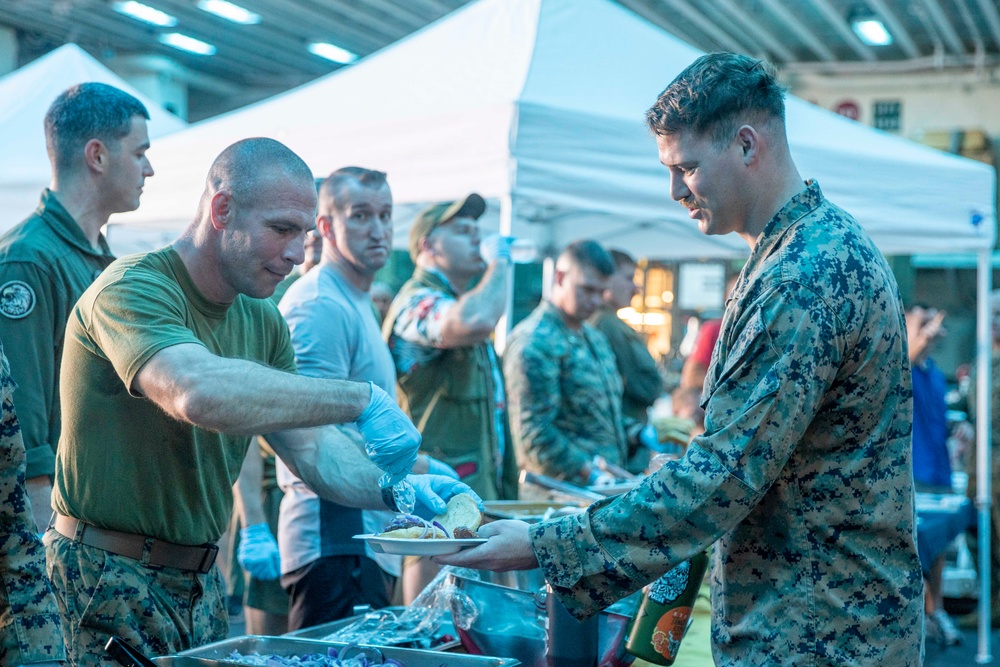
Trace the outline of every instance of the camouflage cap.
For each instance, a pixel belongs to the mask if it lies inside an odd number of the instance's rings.
[[[484,199],[478,194],[472,193],[461,200],[432,204],[419,213],[411,226],[409,236],[409,249],[411,257],[415,262],[419,252],[419,242],[438,226],[456,217],[466,217],[476,220],[485,212],[486,205]]]

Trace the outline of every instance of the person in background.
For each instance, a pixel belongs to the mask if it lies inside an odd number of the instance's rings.
[[[634,282],[637,263],[632,256],[620,250],[610,249],[609,253],[615,264],[615,271],[609,279],[607,288],[604,292],[602,305],[588,321],[599,331],[605,335],[612,350],[623,385],[622,409],[625,416],[644,426],[648,423],[648,411],[663,392],[663,382],[655,362],[647,347],[645,338],[617,316],[617,311],[630,306],[633,298],[640,291]],[[632,473],[640,473],[645,469],[650,457],[650,450],[645,447],[630,447],[626,468]]]
[[[375,385],[298,376],[287,327],[269,296],[294,265],[303,262],[305,233],[315,225],[316,196],[312,174],[303,160],[278,141],[254,137],[228,146],[213,163],[193,222],[171,246],[115,261],[80,298],[68,323],[62,371],[63,424],[56,462],[53,527],[44,535],[48,570],[66,633],[67,656],[74,666],[102,662],[108,635],[117,635],[148,655],[164,655],[225,638],[228,630],[224,585],[215,563],[216,544],[232,514],[232,490],[254,434],[262,434],[290,469],[324,497],[359,507],[397,509],[414,495],[419,511],[434,513],[445,509],[445,498],[470,489],[447,477],[409,475],[419,449],[419,433],[386,393]],[[332,424],[356,423],[366,445],[344,444]]]
[[[373,281],[370,292],[371,298],[378,313],[380,322],[384,321],[388,313],[390,307],[395,295],[392,289],[387,283],[380,281]]]
[[[680,386],[682,388],[694,388],[700,392],[703,388],[706,375],[711,362],[713,352],[720,333],[722,322],[721,318],[707,319],[698,330],[693,349],[685,360],[682,368]],[[734,275],[726,281],[724,298],[727,302],[738,277]]]
[[[505,384],[491,336],[505,310],[507,281],[511,271],[511,239],[496,236],[483,245],[478,222],[487,207],[482,197],[474,193],[461,200],[434,204],[420,212],[409,230],[409,252],[416,266],[413,276],[401,287],[383,321],[383,332],[395,364],[400,404],[423,434],[422,451],[452,467],[485,500],[516,499],[518,470],[507,423]],[[409,604],[439,570],[426,559],[408,558],[404,567],[403,600]]]
[[[496,521],[479,528],[486,544],[434,560],[451,565],[498,570],[540,568],[569,613],[584,619],[712,546],[712,647],[715,665],[916,666],[922,663],[923,584],[916,547],[910,436],[912,408],[904,320],[896,281],[882,253],[852,216],[825,199],[817,181],[803,181],[790,155],[784,120],[784,93],[770,64],[744,55],[716,52],[698,58],[669,85],[646,115],[664,165],[670,172],[670,196],[685,206],[703,234],[738,234],[752,250],[729,302],[703,395],[706,431],[691,442],[683,458],[667,462],[629,493],[592,504],[584,513],[532,525],[519,521]]]
[[[17,386],[11,377],[9,363],[0,344],[0,495],[4,500],[0,507],[0,576],[4,584],[0,591],[0,615],[5,621],[0,627],[0,665],[47,667],[63,664],[65,651],[58,610],[45,571],[45,554],[31,512],[31,503],[25,488],[25,452],[13,400]]]
[[[61,93],[47,111],[44,123],[46,142],[53,175],[50,187],[43,191],[36,212],[0,237],[0,339],[5,341],[10,358],[11,372],[19,387],[19,416],[26,455],[27,486],[38,531],[44,531],[51,515],[51,482],[60,430],[59,373],[65,328],[71,309],[84,291],[114,259],[101,230],[113,213],[137,210],[145,180],[154,174],[146,154],[149,144],[147,129],[148,111],[140,101],[117,88],[101,83],[82,83]]]
[[[625,466],[629,450],[627,430],[638,436],[644,425],[624,416],[622,405],[623,390],[614,355],[605,336],[587,321],[601,305],[616,266],[610,254],[595,241],[585,240],[571,243],[558,257],[550,299],[543,302],[512,331],[504,357],[504,368],[509,390],[510,421],[519,463],[522,469],[585,486],[613,483],[614,479],[596,463],[598,457],[615,466]]]
[[[289,325],[299,373],[313,377],[373,382],[394,399],[396,382],[393,360],[381,335],[380,322],[369,294],[376,272],[386,264],[391,253],[393,229],[393,200],[384,172],[348,166],[332,173],[320,186],[317,231],[323,242],[322,261],[315,272],[303,278],[287,292],[279,307]],[[381,532],[393,516],[356,510],[321,498],[279,462],[278,478],[286,494],[281,506],[279,530],[282,584],[291,596],[289,623],[292,630],[331,622],[350,615],[357,604],[380,608],[390,604],[402,557],[373,553],[353,535]],[[418,472],[430,471],[458,479],[449,467],[420,455],[413,469]],[[346,443],[357,440],[357,430],[341,426]]]
[[[912,382],[913,406],[912,449],[914,484],[918,492],[952,494],[951,466],[948,448],[949,429],[945,396],[947,389],[945,376],[929,356],[939,340],[947,336],[943,324],[945,312],[919,304],[910,306],[905,315]],[[961,635],[944,609],[942,595],[942,581],[945,558],[943,553],[936,558],[929,571],[925,571],[925,613],[933,629],[939,633],[942,643],[952,645],[961,642]]]

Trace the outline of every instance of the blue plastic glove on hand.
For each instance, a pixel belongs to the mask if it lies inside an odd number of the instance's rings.
[[[468,485],[446,476],[430,474],[426,475],[410,475],[407,479],[413,487],[416,497],[416,503],[415,514],[427,519],[447,511],[446,503],[453,496],[460,493],[467,493],[473,496],[482,511],[483,507],[482,500]]]
[[[450,477],[455,480],[459,480],[460,478],[458,474],[451,466],[430,456],[425,456],[428,466],[428,470],[426,474],[433,475],[440,475]]]
[[[237,552],[237,559],[240,566],[254,578],[260,580],[277,580],[280,576],[280,557],[278,545],[267,524],[262,522],[240,529],[240,541]]]
[[[416,460],[421,439],[420,434],[411,421],[386,392],[369,381],[371,392],[369,404],[357,419],[356,424],[366,443],[366,452],[374,464],[387,473],[379,482],[380,486],[385,488],[402,480],[411,470]]]
[[[497,235],[491,235],[481,241],[480,248],[480,253],[486,263],[491,263],[498,260],[510,261],[512,245],[515,239],[514,237]]]
[[[648,424],[639,432],[639,440],[640,444],[650,449],[657,450],[660,444],[657,432],[655,428],[652,424]]]

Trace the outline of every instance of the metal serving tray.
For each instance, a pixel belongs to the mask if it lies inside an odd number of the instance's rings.
[[[165,667],[181,667],[185,662],[174,658],[191,657],[225,661],[234,650],[242,654],[258,653],[285,656],[300,655],[304,653],[326,653],[329,648],[339,649],[345,647],[344,643],[324,642],[307,639],[282,637],[250,636],[232,638],[181,652],[174,656],[155,658],[154,662]],[[407,667],[513,667],[520,664],[517,660],[482,656],[454,654],[425,650],[390,647],[376,647],[384,656],[398,661]]]
[[[364,618],[367,614],[359,614],[350,617],[293,631],[285,634],[283,637],[321,640]],[[450,612],[446,612],[442,618],[440,627],[434,637],[426,638],[432,643],[428,650],[439,651],[447,651],[460,645],[457,633],[453,625]],[[394,613],[398,616],[406,611],[409,607],[401,606],[390,606],[377,611],[389,611]],[[446,634],[453,638],[449,641],[442,641]],[[408,647],[410,643],[404,643],[399,646]]]

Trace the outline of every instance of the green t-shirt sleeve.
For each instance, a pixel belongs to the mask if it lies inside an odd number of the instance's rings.
[[[133,381],[140,368],[157,352],[173,345],[193,343],[204,347],[187,325],[186,301],[180,287],[165,279],[133,269],[127,273],[127,279],[109,283],[95,295],[88,304],[80,304],[85,309],[74,314],[83,318],[83,328],[90,340],[83,343],[91,352],[107,359],[132,396],[140,396],[133,388]]]

